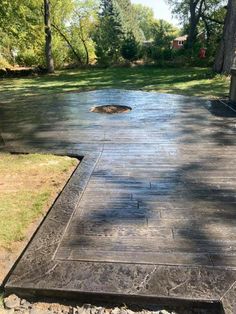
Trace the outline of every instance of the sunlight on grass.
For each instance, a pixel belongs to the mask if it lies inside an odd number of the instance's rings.
[[[6,79],[2,80],[0,88],[0,101],[10,102],[13,100],[23,99],[27,96],[34,96],[72,91],[82,91],[107,88],[117,88],[172,93],[178,93],[184,95],[200,96],[208,98],[224,97],[228,95],[230,82],[229,77],[214,74],[211,69],[205,68],[162,68],[143,66],[144,67],[124,68],[119,68],[76,70],[67,70],[59,71],[52,75],[32,78],[12,79]]]
[[[1,154],[0,157],[0,247],[11,251],[12,244],[17,241],[22,241],[25,237],[26,231],[29,225],[37,219],[40,215],[44,214],[47,209],[65,184],[78,162],[78,160],[67,157],[61,157],[49,155],[29,154],[31,155],[19,155]]]

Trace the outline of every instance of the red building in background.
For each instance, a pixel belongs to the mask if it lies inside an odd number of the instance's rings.
[[[181,36],[174,39],[172,43],[172,48],[175,49],[181,49],[183,48],[185,43],[186,43],[187,39],[188,36],[186,35],[182,36]]]

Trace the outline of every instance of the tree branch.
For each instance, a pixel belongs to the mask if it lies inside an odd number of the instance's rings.
[[[200,18],[200,17],[202,13],[202,9],[203,5],[205,2],[206,1],[202,0],[200,2],[200,4],[197,15],[197,19],[199,22]]]
[[[222,25],[224,25],[224,21],[220,21],[218,20],[205,15],[204,14],[203,12],[202,17],[203,19],[208,20],[215,23]]]
[[[86,63],[88,66],[89,62],[89,54],[88,49],[86,44],[86,40],[84,38],[83,26],[81,22],[81,17],[79,23],[80,32],[78,32],[78,35],[81,40],[85,50],[86,56]]]
[[[66,42],[69,46],[77,59],[82,66],[83,63],[81,58],[72,45],[69,40],[64,33],[60,30],[58,26],[56,26],[53,22],[51,25],[59,34]]]

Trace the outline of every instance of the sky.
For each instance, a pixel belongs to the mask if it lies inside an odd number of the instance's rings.
[[[179,26],[178,24],[178,20],[175,18],[173,18],[170,10],[169,7],[164,0],[131,0],[132,3],[136,3],[145,5],[151,7],[153,10],[156,18],[159,19],[163,19],[168,21],[177,26]]]

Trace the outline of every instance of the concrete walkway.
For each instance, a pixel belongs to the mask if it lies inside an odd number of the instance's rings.
[[[120,296],[131,297],[137,296],[159,298],[194,300],[222,303],[227,314],[236,313],[236,170],[235,162],[236,144],[235,124],[236,112],[222,103],[181,96],[119,90],[104,90],[77,94],[71,93],[53,96],[41,97],[36,100],[0,106],[2,136],[9,150],[32,152],[39,151],[83,156],[83,160],[26,250],[6,284],[7,291],[22,294],[30,294],[73,296],[82,295],[108,297]],[[90,107],[105,104],[129,105],[133,109],[128,113],[109,115],[89,112]]]

